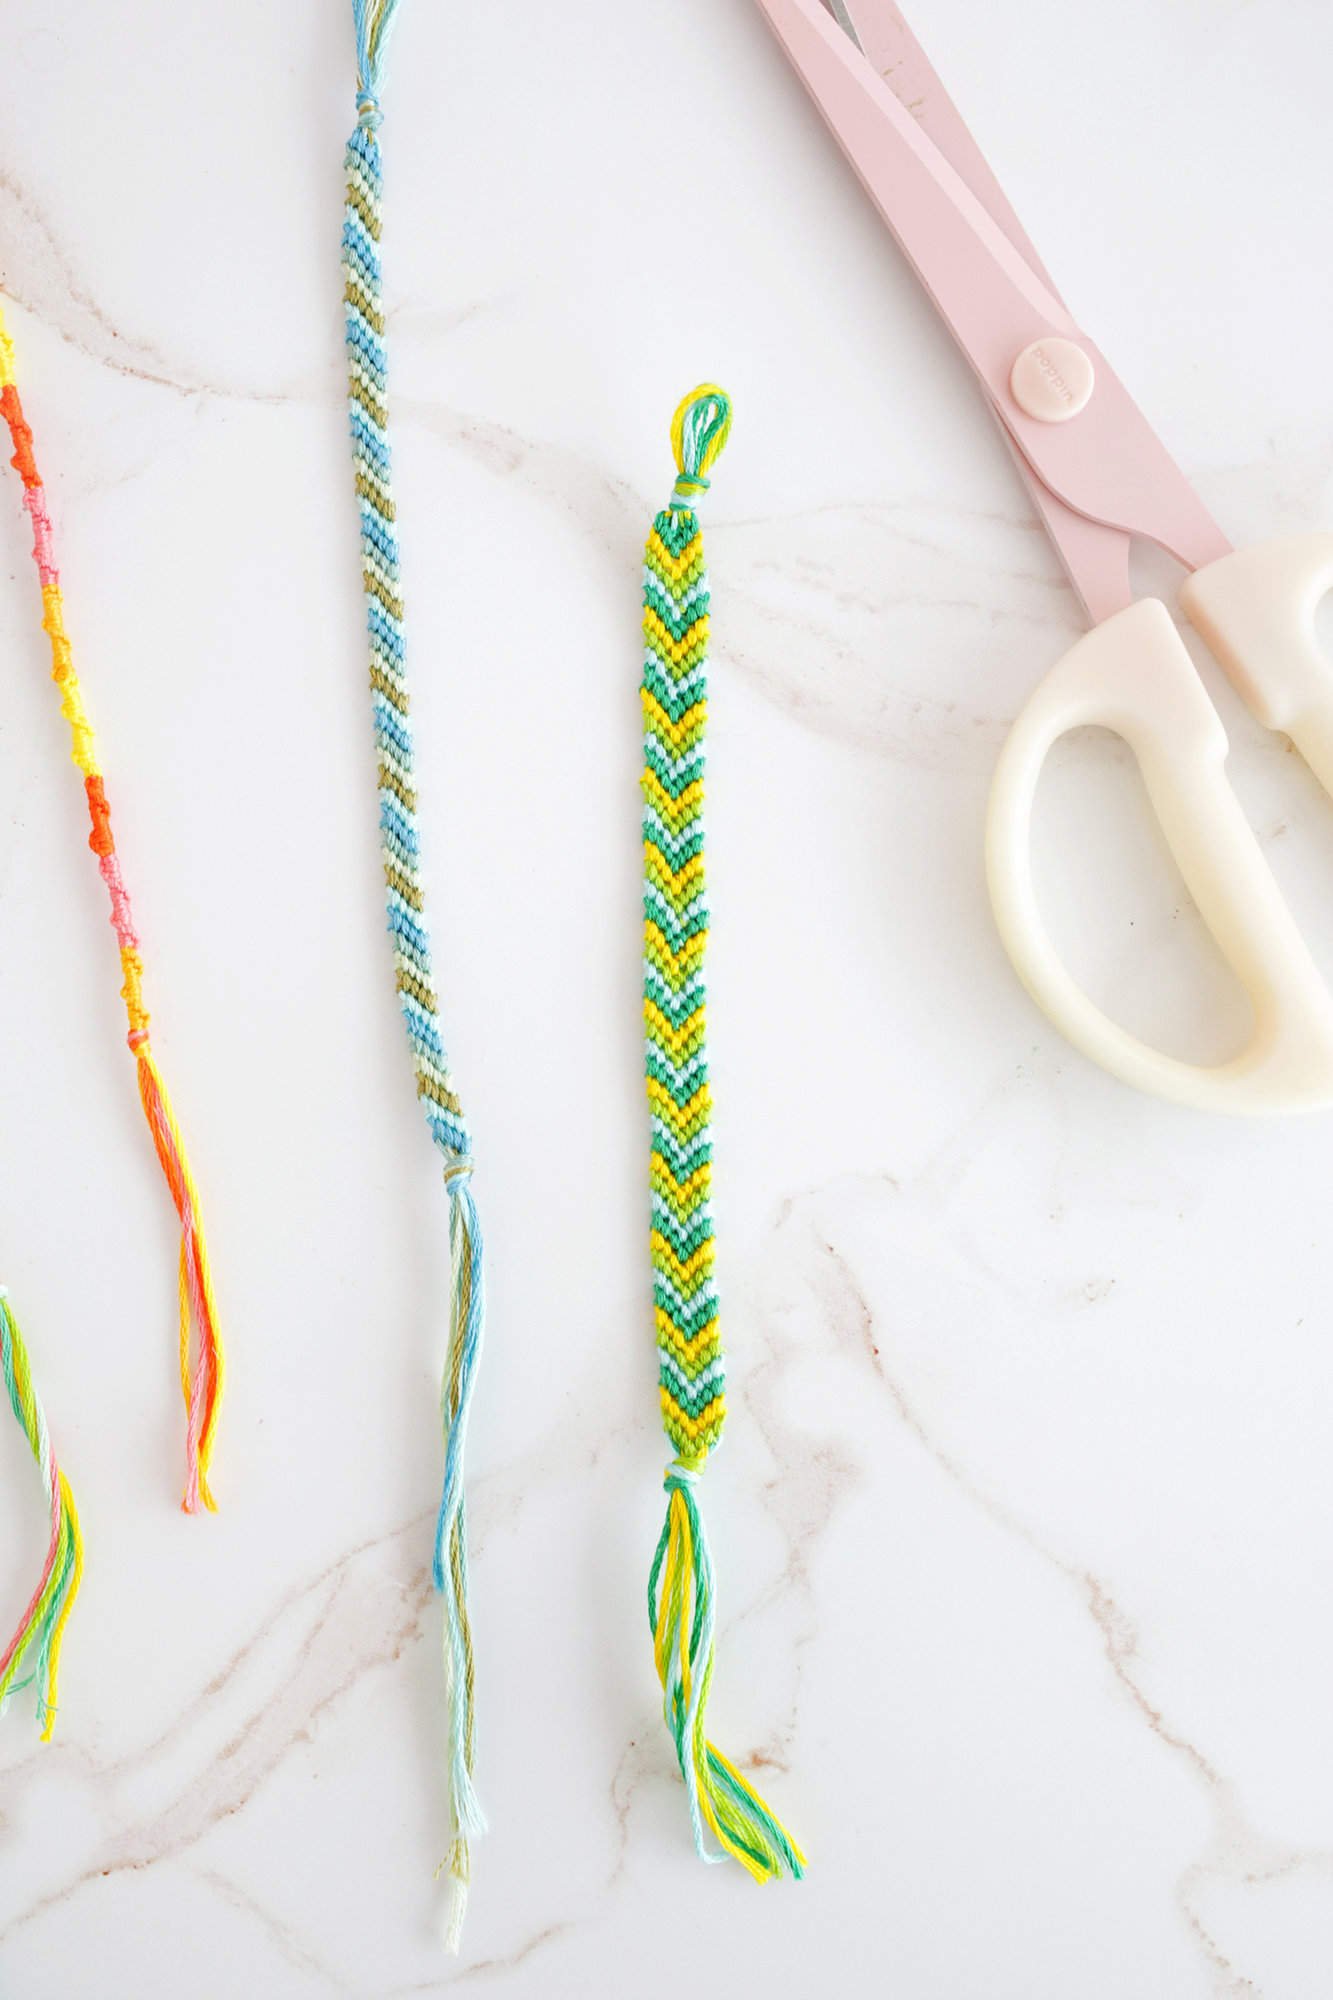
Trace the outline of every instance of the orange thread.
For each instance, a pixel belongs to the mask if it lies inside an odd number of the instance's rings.
[[[74,668],[53,548],[51,522],[32,448],[32,438],[13,379],[13,347],[0,315],[0,412],[9,430],[34,537],[33,551],[41,586],[44,630],[50,641],[52,676],[61,691],[61,710],[70,728],[73,759],[82,773],[91,826],[89,842],[107,890],[119,950],[130,1048],[135,1055],[141,1101],[180,1223],[179,1283],[182,1384],[187,1413],[187,1465],[184,1506],[188,1512],[214,1508],[208,1477],[225,1369],[198,1195],[167,1093],[147,1040],[150,1019],[142,994],[143,965],[130,902],[117,857],[103,776],[98,766],[95,739]]]

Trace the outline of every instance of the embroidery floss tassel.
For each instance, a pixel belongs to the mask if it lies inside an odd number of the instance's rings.
[[[485,1821],[474,1789],[475,1739],[475,1672],[468,1604],[466,1513],[463,1481],[466,1428],[484,1328],[485,1297],[482,1235],[470,1186],[470,1163],[461,1162],[444,1172],[450,1194],[451,1316],[441,1401],[445,1448],[445,1467],[434,1549],[433,1582],[442,1599],[444,1672],[448,1718],[449,1795],[455,1835],[439,1871],[450,1878],[451,1896],[444,1932],[446,1950],[456,1954],[460,1947],[470,1881],[470,1840],[485,1831]]]
[[[723,391],[707,383],[691,393],[677,409],[671,432],[678,478],[668,506],[654,520],[645,552],[644,595],[644,1005],[647,1092],[651,1119],[652,1258],[662,1417],[676,1455],[666,1474],[667,1514],[650,1573],[647,1601],[665,1713],[687,1793],[696,1850],[707,1861],[736,1858],[756,1880],[802,1876],[806,1859],[780,1822],[731,1761],[707,1739],[706,1709],[714,1668],[716,1609],[713,1565],[694,1489],[709,1454],[721,1438],[726,1413],[725,1376],[715,1289],[704,967],[708,927],[703,826],[709,589],[695,502],[731,432],[731,402]]]
[[[381,850],[399,999],[428,1128],[442,1155],[450,1211],[451,1301],[441,1399],[445,1462],[432,1572],[442,1601],[443,1655],[447,1713],[446,1764],[452,1838],[440,1870],[450,1877],[451,1898],[443,1936],[451,1953],[459,1947],[470,1877],[470,1841],[486,1829],[475,1791],[475,1675],[468,1600],[464,1457],[469,1412],[483,1335],[485,1302],[482,1235],[471,1190],[472,1140],[448,1063],[435,988],[422,877],[397,536],[386,396],[387,365],[380,257],[382,184],[379,92],[387,43],[399,0],[352,0],[358,59],[357,124],[345,150],[346,201],[342,241],[349,417],[360,511],[362,561],[378,771]]]
[[[83,1575],[84,1551],[75,1499],[52,1448],[41,1402],[34,1387],[28,1355],[4,1290],[0,1287],[0,1368],[15,1417],[24,1431],[46,1487],[50,1512],[50,1537],[42,1576],[18,1627],[0,1659],[0,1714],[16,1691],[35,1683],[42,1742],[50,1742],[56,1721],[60,1657],[65,1630],[76,1600]]]
[[[43,627],[50,641],[53,678],[61,692],[61,710],[70,728],[73,761],[82,773],[92,829],[88,838],[109,896],[112,925],[119,947],[130,1050],[135,1056],[140,1098],[181,1225],[179,1262],[180,1368],[187,1419],[186,1476],[182,1506],[187,1513],[216,1509],[208,1481],[224,1378],[224,1359],[199,1199],[167,1092],[149,1042],[150,1017],[142,997],[143,961],[111,828],[110,812],[93,733],[64,624],[63,603],[44,488],[33,455],[31,431],[25,419],[15,381],[13,345],[0,314],[0,408],[14,445],[12,464],[19,473],[32,526],[43,607]]]

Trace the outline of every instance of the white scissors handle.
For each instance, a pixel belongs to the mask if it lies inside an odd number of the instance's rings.
[[[1325,790],[1333,796],[1333,669],[1317,635],[1316,616],[1321,600],[1333,589],[1333,534],[1316,533],[1278,539],[1234,553],[1203,568],[1188,579],[1180,593],[1183,608],[1252,712],[1269,728],[1289,735]]]
[[[1164,605],[1146,599],[1118,612],[1077,643],[1041,684],[1011,732],[995,774],[987,826],[987,868],[992,902],[1005,947],[1030,993],[1057,1027],[1087,1055],[1130,1084],[1197,1108],[1239,1112],[1276,1112],[1333,1105],[1333,1001],[1226,778],[1226,734]],[[1058,957],[1041,918],[1031,870],[1031,816],[1038,779],[1054,741],[1073,728],[1090,724],[1109,727],[1132,748],[1158,821],[1200,914],[1252,1002],[1255,1029],[1247,1046],[1228,1062],[1213,1067],[1190,1064],[1156,1050],[1115,1023],[1079,988]],[[1333,792],[1333,673],[1318,644],[1314,611],[1333,583],[1333,535],[1287,539],[1224,557],[1193,575],[1182,594],[1185,608],[1250,707],[1268,726],[1288,732],[1326,789]]]

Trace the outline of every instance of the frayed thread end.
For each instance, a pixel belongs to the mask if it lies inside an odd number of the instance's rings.
[[[51,1742],[57,1717],[60,1659],[65,1631],[79,1592],[83,1574],[84,1552],[79,1518],[72,1490],[56,1459],[22,1337],[5,1295],[0,1291],[0,1371],[14,1415],[24,1431],[47,1490],[50,1513],[50,1533],[41,1578],[12,1637],[0,1658],[0,1715],[18,1690],[35,1685],[42,1743]]]
[[[464,1485],[465,1444],[474,1383],[484,1335],[485,1307],[483,1239],[471,1188],[471,1160],[452,1159],[444,1175],[450,1203],[451,1299],[449,1332],[441,1394],[445,1463],[433,1561],[433,1581],[442,1598],[442,1654],[445,1688],[449,1802],[454,1838],[441,1871],[447,1871],[454,1885],[446,1933],[446,1948],[456,1952],[461,1936],[470,1877],[470,1840],[484,1832],[485,1822],[474,1787],[475,1741],[475,1667],[469,1610],[467,1531]]]
[[[807,1867],[805,1857],[781,1822],[730,1760],[707,1739],[706,1708],[714,1668],[716,1611],[714,1574],[710,1552],[693,1489],[700,1467],[676,1461],[666,1472],[667,1515],[649,1579],[649,1612],[665,1714],[687,1791],[696,1849],[702,1859],[716,1861],[729,1854],[758,1882],[787,1877],[799,1880]],[[709,1835],[723,1852],[709,1848]]]
[[[218,1327],[207,1245],[198,1193],[166,1087],[146,1038],[134,1048],[141,1102],[181,1226],[178,1272],[180,1381],[187,1416],[186,1476],[181,1510],[189,1514],[217,1511],[209,1480],[225,1373],[225,1358]]]
[[[449,1851],[436,1873],[447,1878],[440,1929],[444,1950],[451,1956],[457,1956],[460,1951],[470,1889],[470,1853],[467,1839],[459,1835],[451,1844]]]

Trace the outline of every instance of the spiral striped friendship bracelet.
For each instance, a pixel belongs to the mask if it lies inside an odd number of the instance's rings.
[[[53,678],[61,693],[61,710],[70,728],[73,760],[83,776],[91,827],[89,840],[110,900],[111,922],[119,947],[130,1051],[134,1054],[141,1102],[181,1226],[178,1275],[180,1375],[187,1416],[186,1469],[183,1508],[188,1513],[215,1509],[209,1481],[224,1374],[224,1360],[198,1193],[169,1098],[149,1041],[150,1016],[142,998],[143,963],[130,904],[112,834],[109,806],[92,728],[74,667],[54,553],[50,515],[15,380],[13,344],[0,313],[0,407],[15,451],[11,463],[20,475],[34,536],[33,553],[40,581],[44,629],[49,637]]]
[[[669,503],[653,522],[645,553],[643,678],[644,1008],[647,1092],[651,1127],[651,1249],[662,1418],[675,1455],[666,1473],[667,1515],[649,1576],[649,1614],[667,1721],[687,1793],[696,1850],[706,1861],[734,1857],[758,1880],[802,1876],[806,1860],[788,1833],[735,1766],[706,1737],[706,1708],[714,1667],[716,1614],[714,1570],[695,1491],[701,1472],[721,1438],[726,1414],[725,1375],[714,1272],[711,1101],[706,1046],[704,961],[708,934],[703,825],[709,588],[696,505],[731,431],[732,405],[723,390],[706,384],[690,393],[675,413],[671,433],[678,478]]]
[[[385,52],[399,0],[353,0],[358,60],[357,122],[345,154],[346,200],[342,242],[349,415],[361,529],[361,550],[379,788],[380,842],[398,994],[427,1125],[441,1156],[449,1207],[451,1298],[441,1399],[444,1446],[443,1486],[435,1532],[433,1578],[442,1599],[444,1673],[447,1710],[447,1780],[452,1839],[441,1867],[452,1885],[444,1941],[451,1952],[459,1948],[470,1875],[470,1842],[486,1827],[474,1787],[475,1742],[474,1663],[468,1604],[467,1532],[463,1477],[466,1432],[484,1326],[483,1242],[471,1188],[472,1140],[446,1054],[436,993],[421,871],[413,740],[405,666],[404,619],[388,424],[386,350],[380,255],[382,182],[379,95]]]
[[[60,1657],[64,1634],[78,1594],[83,1573],[84,1551],[75,1499],[53,1449],[41,1403],[35,1388],[28,1355],[4,1288],[0,1287],[0,1368],[14,1415],[24,1432],[46,1488],[50,1518],[48,1549],[40,1580],[14,1634],[0,1657],[0,1714],[15,1693],[35,1683],[42,1742],[50,1742],[56,1720]]]

